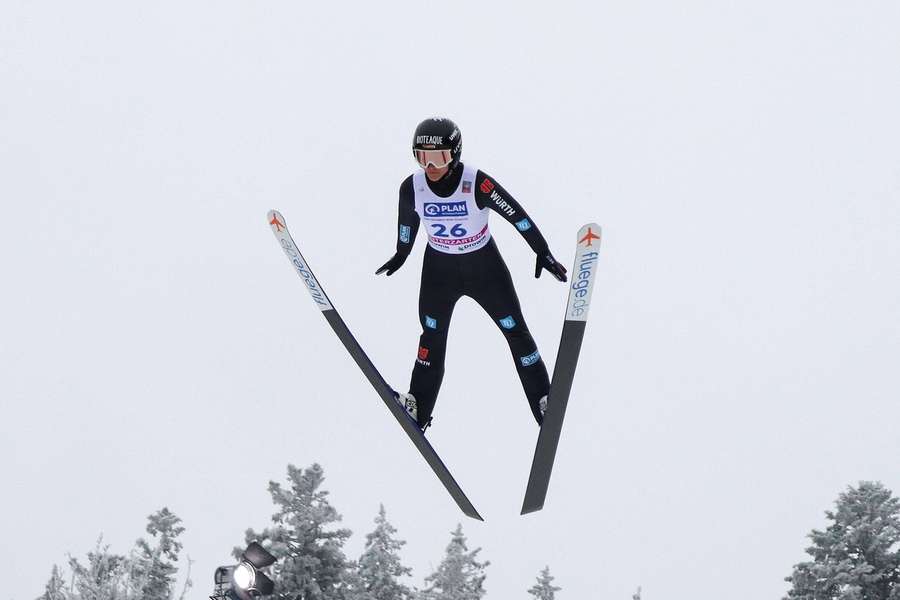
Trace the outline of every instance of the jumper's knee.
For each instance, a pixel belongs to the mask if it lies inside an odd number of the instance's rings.
[[[446,321],[450,320],[432,316],[428,314],[420,314],[420,323],[423,330],[423,334],[428,333],[442,333],[446,335],[448,322]]]

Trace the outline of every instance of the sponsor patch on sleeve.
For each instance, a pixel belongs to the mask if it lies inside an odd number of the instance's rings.
[[[402,243],[410,243],[410,238],[411,230],[410,226],[405,225],[401,225],[399,232],[399,238]]]
[[[512,329],[516,326],[516,322],[512,316],[510,315],[499,320],[500,325],[504,328],[508,330]]]
[[[526,218],[515,223],[515,225],[520,232],[524,232],[531,229],[532,225],[529,220]]]
[[[538,351],[536,351],[528,356],[520,357],[520,361],[523,367],[525,367],[533,365],[540,361],[541,357]]]

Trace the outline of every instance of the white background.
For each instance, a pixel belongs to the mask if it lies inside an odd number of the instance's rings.
[[[459,304],[451,333],[447,374],[430,437],[488,522],[463,522],[472,548],[483,545],[489,598],[524,598],[539,570],[549,563],[563,600],[627,598],[641,584],[646,598],[779,598],[793,563],[805,559],[806,535],[846,485],[875,478],[900,493],[900,382],[896,367],[900,344],[900,5],[893,1],[755,1],[491,3],[125,2],[4,0],[0,6],[0,504],[0,563],[17,581],[0,598],[31,598],[41,593],[52,564],[87,551],[101,532],[114,551],[127,552],[151,513],[166,504],[184,520],[198,598],[211,591],[212,575],[249,526],[264,528],[272,509],[265,483],[284,479],[286,463],[324,465],[331,499],[355,534],[346,550],[356,558],[382,501],[400,534],[416,585],[436,566],[461,515],[347,356],[292,272],[264,221],[267,208],[279,207],[333,300],[387,379],[400,389],[407,384],[418,337],[416,306],[422,239],[405,267],[388,280],[372,274],[394,251],[397,185],[415,168],[408,147],[415,123],[432,114],[450,115],[463,129],[465,159],[496,177],[529,211],[561,261],[571,262],[577,227],[595,219],[605,230],[595,301],[545,511],[518,517],[536,431],[501,335],[472,301]],[[547,277],[532,279],[533,257],[514,229],[494,218],[494,233],[514,276],[531,330],[552,367],[565,300],[565,287]]]

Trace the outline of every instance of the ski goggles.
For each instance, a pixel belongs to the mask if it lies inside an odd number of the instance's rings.
[[[448,166],[452,161],[452,155],[451,150],[447,149],[427,150],[414,149],[414,154],[417,161],[422,168],[426,168],[430,164],[437,168],[442,168]]]

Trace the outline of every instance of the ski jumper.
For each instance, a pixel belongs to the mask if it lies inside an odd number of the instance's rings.
[[[424,225],[428,238],[423,264],[419,300],[419,317],[422,330],[409,389],[416,399],[420,428],[429,424],[443,376],[448,332],[455,303],[463,296],[471,297],[489,314],[507,340],[521,383],[535,419],[542,422],[538,401],[549,392],[550,383],[547,370],[526,324],[510,274],[490,233],[488,218],[490,211],[497,212],[514,225],[537,254],[548,252],[547,243],[536,226],[517,202],[492,178],[483,172],[460,163],[439,182],[430,182],[422,169],[409,177],[400,185],[397,251],[405,259],[412,249],[420,224]]]

